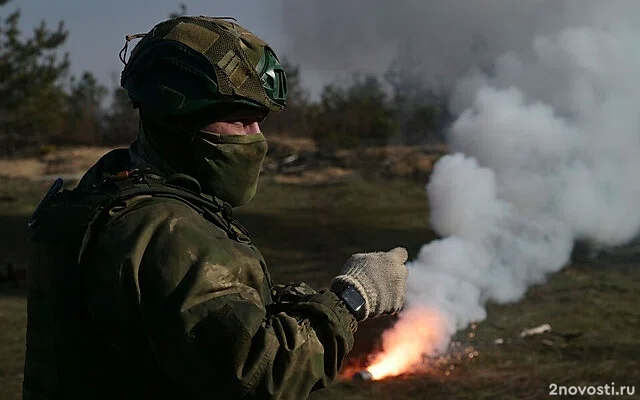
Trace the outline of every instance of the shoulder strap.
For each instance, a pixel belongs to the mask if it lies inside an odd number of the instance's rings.
[[[104,201],[96,205],[96,211],[87,227],[78,258],[79,262],[90,239],[92,232],[101,220],[104,213],[123,201],[142,195],[149,195],[159,198],[170,198],[186,204],[214,224],[225,231],[230,239],[247,244],[253,247],[247,230],[232,217],[232,210],[230,205],[218,199],[199,193],[199,184],[192,178],[186,175],[179,174],[174,177],[165,178],[150,171],[133,170],[120,173],[106,179],[98,185],[97,190],[104,195]]]
[[[206,218],[227,232],[231,239],[249,244],[250,240],[247,231],[232,217],[232,209],[229,204],[218,199],[201,193],[199,183],[192,177],[182,174],[176,174],[166,179],[150,170],[133,170],[126,173],[125,177],[114,175],[115,179],[106,179],[100,186],[104,191],[114,196],[107,206],[109,208],[122,201],[141,195],[150,195],[155,197],[170,198],[183,202],[202,214]]]

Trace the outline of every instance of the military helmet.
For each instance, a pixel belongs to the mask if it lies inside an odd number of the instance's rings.
[[[234,20],[201,16],[197,17],[182,16],[159,23],[152,30],[145,34],[134,48],[121,76],[121,86],[126,89],[135,107],[149,107],[165,115],[186,116],[205,110],[238,105],[256,107],[265,111],[279,111],[285,107],[287,90],[285,72],[276,55],[266,42],[239,25]]]

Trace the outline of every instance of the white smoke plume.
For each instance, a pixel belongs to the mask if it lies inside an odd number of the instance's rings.
[[[621,245],[635,237],[640,230],[640,79],[636,76],[640,70],[640,29],[638,11],[623,7],[627,3],[589,3],[594,18],[583,19],[584,23],[534,37],[527,48],[506,53],[496,61],[493,76],[471,75],[460,82],[456,104],[461,113],[451,130],[451,143],[454,154],[442,158],[436,165],[427,187],[431,210],[431,225],[443,239],[425,245],[411,265],[409,308],[436,309],[445,322],[436,336],[440,351],[447,345],[450,336],[473,321],[483,320],[486,315],[484,306],[487,301],[505,303],[519,300],[530,285],[543,282],[546,276],[561,269],[568,261],[575,239],[585,239],[603,246]]]
[[[284,50],[307,76],[320,79],[320,84],[358,72],[382,74],[396,63],[404,70],[419,70],[426,84],[445,89],[450,87],[471,68],[482,65],[506,51],[523,48],[535,34],[550,31],[565,24],[570,19],[582,19],[582,12],[566,12],[568,2],[587,8],[590,1],[602,3],[602,0],[566,1],[558,0],[408,0],[397,2],[382,0],[283,0],[282,16],[285,39]],[[411,44],[410,52],[406,52],[406,44]]]
[[[518,301],[532,284],[542,283],[549,274],[558,271],[568,262],[575,239],[585,239],[603,246],[621,245],[637,236],[640,227],[640,8],[636,0],[525,1],[493,0],[406,1],[402,2],[325,0],[304,2],[306,6],[290,4],[289,12],[307,11],[314,15],[315,26],[302,17],[292,23],[294,53],[323,70],[359,67],[381,73],[394,58],[393,50],[409,38],[418,43],[412,59],[421,59],[425,80],[452,86],[456,94],[452,105],[459,116],[451,128],[450,140],[453,153],[438,161],[427,186],[432,226],[443,239],[425,245],[410,263],[408,307],[395,327],[384,334],[383,345],[387,354],[399,351],[410,340],[424,340],[423,353],[432,354],[445,349],[453,333],[486,317],[485,304],[489,301],[502,303]],[[416,328],[413,321],[430,321],[431,329],[407,335]],[[490,68],[472,70],[489,60]],[[474,41],[479,38],[483,48],[474,50]],[[317,40],[304,42],[315,33]]]

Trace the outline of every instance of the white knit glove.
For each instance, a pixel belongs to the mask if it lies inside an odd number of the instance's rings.
[[[402,247],[397,247],[387,252],[359,253],[353,255],[348,259],[339,275],[332,280],[332,288],[344,284],[353,286],[365,300],[364,313],[362,320],[388,314],[393,314],[400,311],[404,303],[408,271],[404,264],[408,257],[407,250]]]

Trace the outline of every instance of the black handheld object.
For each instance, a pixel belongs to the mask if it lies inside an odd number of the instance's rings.
[[[339,283],[335,283],[332,288],[332,291],[340,298],[347,308],[356,319],[358,321],[362,321],[365,316],[365,300],[362,296],[353,286]]]

